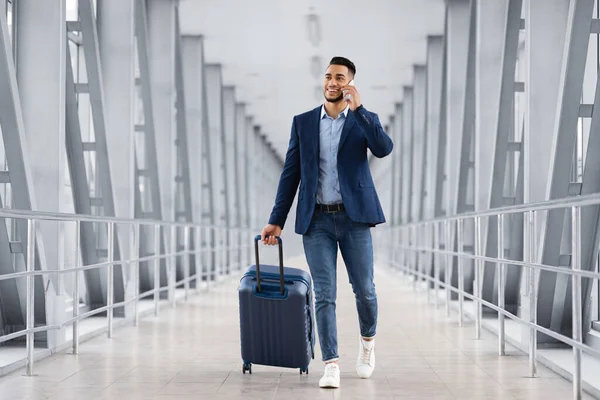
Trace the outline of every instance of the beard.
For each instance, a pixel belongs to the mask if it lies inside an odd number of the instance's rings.
[[[328,98],[326,93],[325,91],[324,96],[326,101],[331,103],[335,103],[339,102],[343,100],[343,93],[340,93],[340,95],[334,98]]]

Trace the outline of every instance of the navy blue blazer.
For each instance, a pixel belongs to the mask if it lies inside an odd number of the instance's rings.
[[[375,157],[382,158],[391,153],[393,146],[392,140],[384,131],[377,115],[363,108],[357,112],[349,111],[340,138],[337,164],[341,195],[347,214],[353,221],[366,223],[372,226],[385,222],[385,217],[370,172],[367,155],[368,148]],[[307,232],[315,209],[319,179],[320,142],[319,137],[320,127],[321,106],[294,117],[292,125],[290,139],[282,174],[279,183],[274,206],[268,224],[275,224],[283,228],[299,185],[298,201],[295,231],[302,236]]]

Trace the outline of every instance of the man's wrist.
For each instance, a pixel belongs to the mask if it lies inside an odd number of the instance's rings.
[[[356,107],[354,111],[357,112],[358,112],[363,109],[364,109],[363,105],[361,104],[357,107]]]

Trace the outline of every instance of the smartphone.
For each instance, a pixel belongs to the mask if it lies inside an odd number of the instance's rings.
[[[345,95],[344,100],[349,101],[347,100],[351,100],[352,97],[351,94],[346,95],[346,91],[343,91],[344,97]],[[353,79],[347,84],[350,86],[354,86],[354,81]]]

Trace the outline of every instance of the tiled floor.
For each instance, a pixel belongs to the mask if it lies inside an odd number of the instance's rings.
[[[253,374],[242,375],[239,342],[237,289],[238,278],[234,279],[186,303],[179,303],[177,308],[164,311],[158,319],[151,317],[141,320],[139,327],[124,327],[115,331],[113,339],[100,338],[81,344],[79,357],[64,352],[36,364],[35,377],[24,377],[21,371],[0,379],[0,399],[116,399],[123,400],[152,399],[378,399],[572,399],[570,383],[540,366],[540,378],[527,378],[527,358],[509,347],[509,356],[500,358],[496,354],[496,338],[484,331],[482,340],[474,340],[472,326],[458,328],[454,319],[446,319],[443,308],[438,310],[426,303],[424,295],[416,295],[408,285],[386,269],[380,269],[376,276],[380,313],[376,350],[377,368],[371,380],[361,380],[355,375],[354,366],[358,343],[357,320],[352,293],[342,264],[339,269],[338,325],[341,357],[342,387],[337,390],[321,390],[317,383],[322,372],[319,353],[311,365],[310,374],[300,376],[298,370],[253,365]],[[303,260],[299,260],[290,266],[301,266]]]

